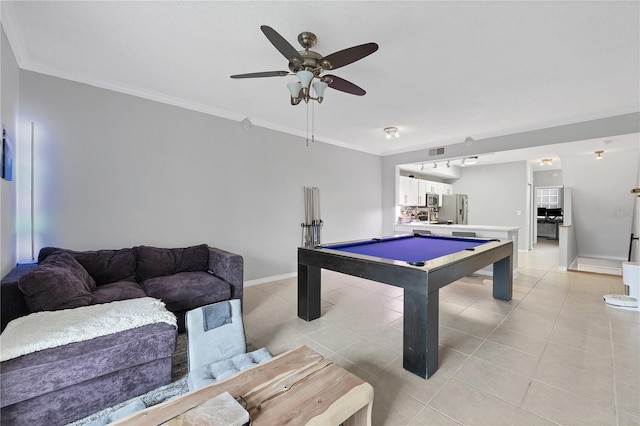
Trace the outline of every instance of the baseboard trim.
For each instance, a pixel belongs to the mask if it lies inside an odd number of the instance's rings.
[[[247,281],[244,282],[244,287],[248,287],[261,284],[284,279],[292,278],[297,276],[296,271],[291,273],[271,276]]]

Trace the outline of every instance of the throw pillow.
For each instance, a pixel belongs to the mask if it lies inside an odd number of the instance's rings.
[[[171,275],[182,272],[206,271],[208,267],[208,259],[209,253],[207,244],[182,248],[160,248],[145,246],[139,246],[135,247],[137,262],[136,279],[139,283],[151,278]]]
[[[66,309],[90,305],[92,298],[92,292],[96,287],[95,282],[88,273],[69,253],[58,252],[49,256],[33,270],[19,279],[18,287],[23,294],[28,307],[32,312]]]
[[[45,247],[40,250],[38,258],[39,263],[55,252],[63,251],[72,255],[87,271],[95,281],[97,285],[106,284],[119,281],[135,279],[136,260],[134,252],[132,248],[115,249],[109,249],[93,251],[76,251],[51,247]]]

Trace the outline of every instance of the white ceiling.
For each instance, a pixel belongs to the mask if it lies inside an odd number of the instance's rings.
[[[476,139],[640,111],[640,2],[499,2],[289,1],[231,2],[213,1],[73,2],[69,1],[21,2],[2,1],[2,22],[21,68],[145,97],[240,121],[247,116],[254,125],[306,136],[306,106],[291,106],[286,85],[294,76],[254,79],[230,80],[231,74],[288,69],[286,60],[263,35],[259,26],[268,24],[298,49],[297,34],[303,31],[315,32],[319,41],[313,49],[325,56],[338,50],[372,41],[380,45],[378,53],[331,72],[368,90],[363,98],[328,89],[323,104],[314,106],[316,140],[382,155],[462,142],[468,135]],[[382,128],[398,126],[402,137],[386,140]]]

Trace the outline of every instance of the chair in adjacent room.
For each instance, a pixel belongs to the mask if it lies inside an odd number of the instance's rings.
[[[453,231],[451,236],[458,237],[477,237],[476,232],[470,231]],[[477,277],[478,275],[474,273],[467,275],[470,277]]]
[[[233,299],[200,307],[187,312],[185,321],[187,334],[188,386],[191,391],[202,387],[210,383],[226,378],[233,374],[262,362],[273,357],[265,347],[246,354],[246,342],[240,300]]]

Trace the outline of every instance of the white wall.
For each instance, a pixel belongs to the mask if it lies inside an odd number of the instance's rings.
[[[18,101],[19,71],[16,60],[3,28],[0,25],[1,39],[0,58],[1,66],[0,75],[2,76],[0,86],[1,97],[0,102],[0,114],[3,127],[6,131],[8,137],[13,144],[14,160],[17,149],[16,143],[17,139],[16,126],[18,107]],[[8,181],[0,178],[0,277],[6,275],[17,262],[16,249],[16,181],[15,176],[13,181]],[[18,173],[14,169],[14,176]]]
[[[621,260],[627,260],[629,239],[632,229],[632,219],[635,200],[629,191],[635,186],[638,179],[638,154],[609,152],[599,161],[593,156],[584,156],[568,158],[562,158],[564,183],[572,188],[573,225],[575,229],[578,253],[579,257],[588,257]]]
[[[517,162],[466,167],[461,172],[461,177],[453,183],[454,193],[467,194],[469,210],[468,214],[469,224],[480,225],[515,226],[520,228],[518,233],[519,245],[518,250],[527,250],[526,236],[527,228],[527,164],[524,160]]]
[[[297,268],[296,248],[300,245],[304,186],[320,187],[324,225],[322,242],[350,240],[380,235],[381,213],[381,157],[317,142],[305,147],[305,139],[253,126],[247,130],[236,122],[90,86],[27,71],[21,71],[21,127],[33,121],[36,128],[36,249],[49,245],[78,249],[117,248],[141,244],[173,247],[205,243],[241,254],[245,261],[245,280],[296,272]],[[27,256],[24,244],[19,244],[20,256]]]
[[[558,169],[554,169],[556,170],[537,171],[533,173],[535,187],[556,187],[563,186],[562,170]]]

